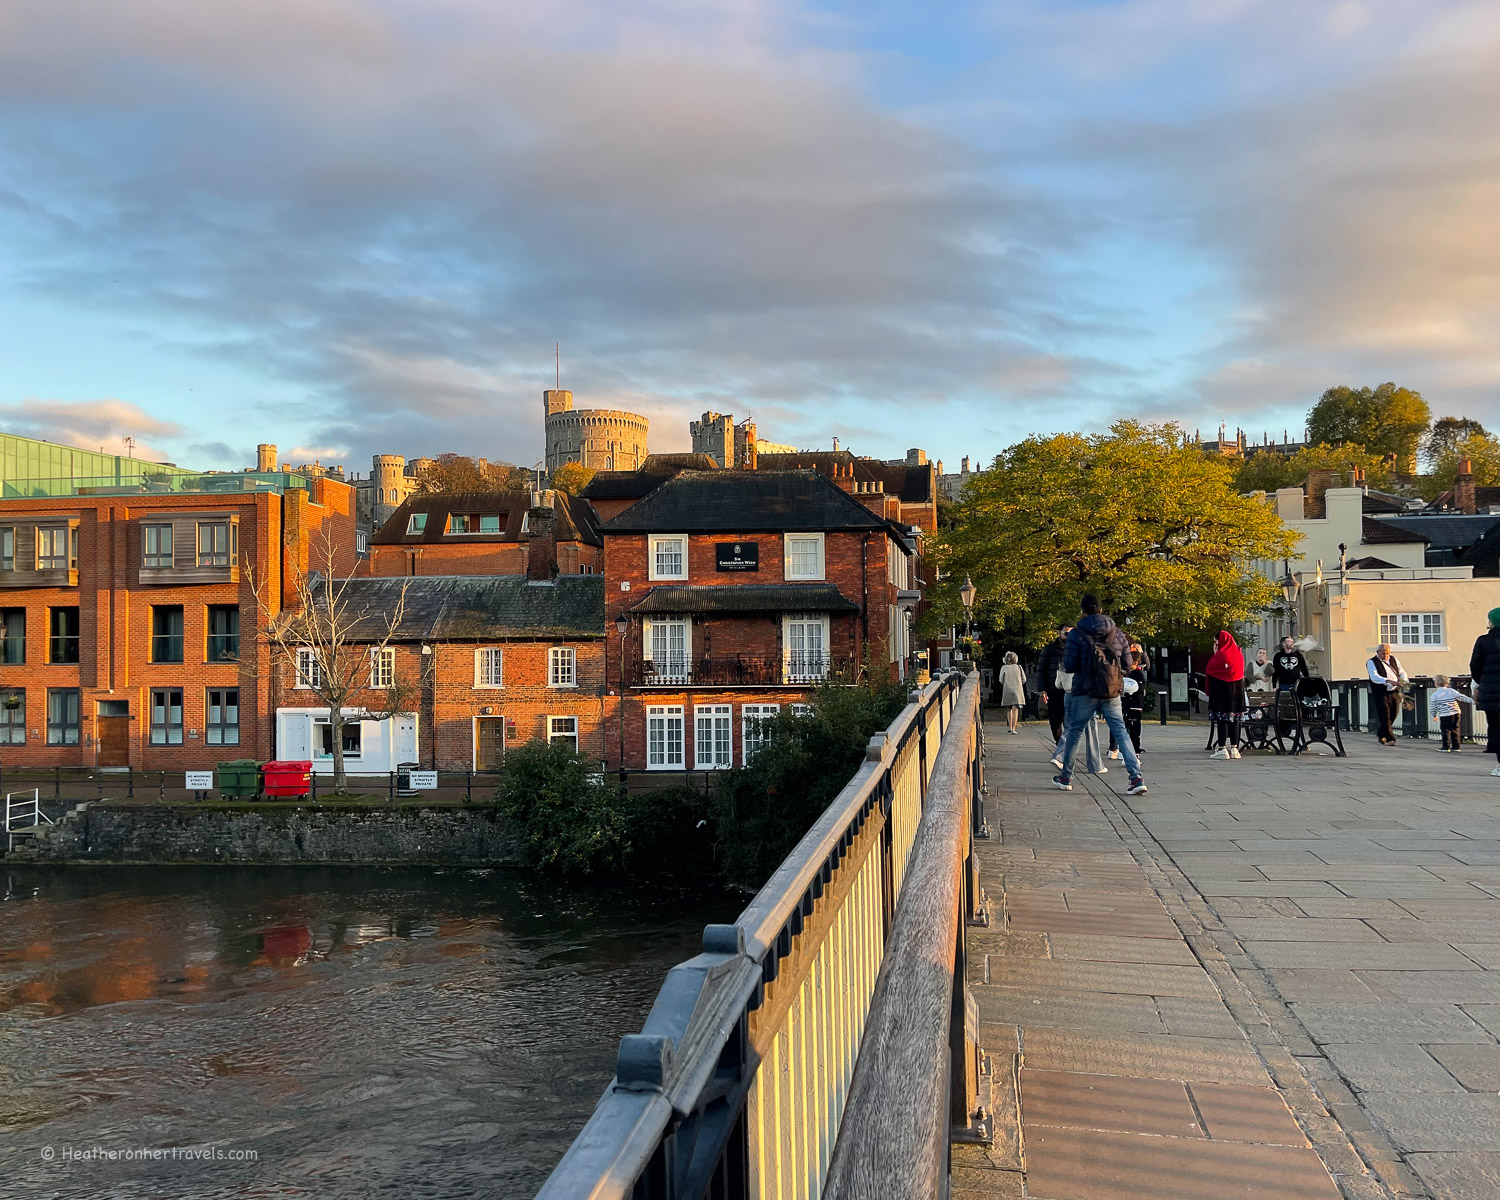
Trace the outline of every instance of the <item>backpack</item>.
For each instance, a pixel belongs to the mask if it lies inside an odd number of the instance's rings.
[[[1120,696],[1123,691],[1123,673],[1122,664],[1106,645],[1086,633],[1094,652],[1094,661],[1092,665],[1092,686],[1087,694],[1102,698],[1112,698]]]

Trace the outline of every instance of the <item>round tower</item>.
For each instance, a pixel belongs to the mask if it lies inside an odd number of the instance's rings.
[[[372,511],[375,528],[379,528],[403,501],[407,494],[405,471],[405,460],[403,456],[386,454],[372,456]]]
[[[277,468],[277,448],[276,444],[262,443],[257,445],[257,460],[256,471],[262,473],[276,472]]]
[[[620,410],[573,409],[571,391],[547,390],[544,394],[545,420],[545,465],[549,473],[568,462],[578,462],[594,470],[634,470],[639,468],[647,455],[648,420],[644,416]]]

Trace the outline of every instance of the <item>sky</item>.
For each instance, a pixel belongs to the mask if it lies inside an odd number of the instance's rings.
[[[271,0],[215,5],[195,0],[0,0],[0,430],[78,444],[213,469],[251,465],[256,442],[277,442],[284,460],[339,462],[366,473],[372,453],[468,453],[530,465],[542,455],[542,390],[553,385],[555,344],[577,406],[625,408],[650,417],[652,450],[687,449],[687,422],[707,409],[753,417],[768,440],[890,457],[921,446],[952,470],[1034,433],[1102,429],[1121,417],[1297,437],[1309,406],[1327,386],[1395,381],[1423,392],[1436,414],[1500,421],[1500,4],[1415,0],[824,0]]]

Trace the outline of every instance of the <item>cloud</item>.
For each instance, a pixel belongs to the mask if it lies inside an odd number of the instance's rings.
[[[10,433],[113,454],[130,454],[139,458],[163,461],[170,458],[170,453],[155,444],[158,440],[173,440],[186,432],[182,426],[153,416],[134,404],[116,399],[73,401],[27,398],[17,403],[0,405],[0,426]],[[126,447],[125,437],[135,438],[133,446]]]

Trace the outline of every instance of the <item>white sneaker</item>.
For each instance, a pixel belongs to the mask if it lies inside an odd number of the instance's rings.
[[[1241,758],[1241,753],[1237,747],[1230,747],[1229,752],[1229,757],[1232,759],[1237,760]]]
[[[1500,766],[1498,766],[1490,772],[1492,776],[1500,776]]]
[[[1226,747],[1219,747],[1210,754],[1210,758],[1217,759],[1228,760],[1231,756],[1229,749]]]
[[[1064,768],[1064,764],[1062,761],[1060,756],[1054,756],[1050,761],[1059,771]]]
[[[1101,764],[1098,769],[1096,773],[1100,775],[1107,774],[1110,769],[1106,766]]]

